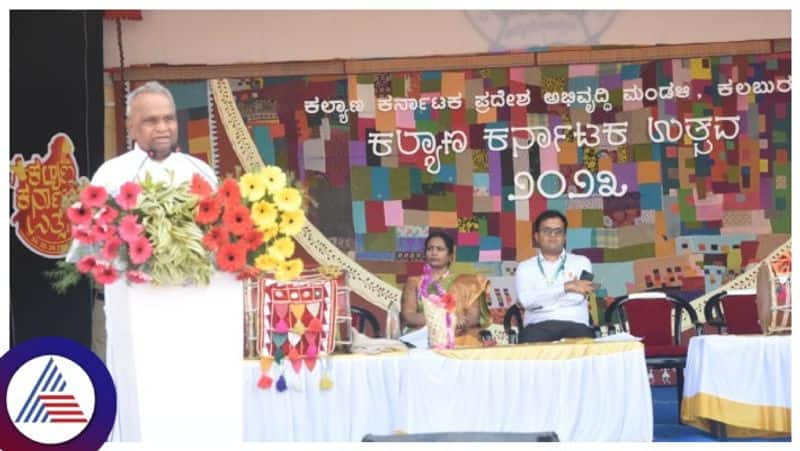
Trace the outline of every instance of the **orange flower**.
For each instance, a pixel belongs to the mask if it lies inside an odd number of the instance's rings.
[[[236,272],[244,268],[246,261],[246,251],[243,246],[234,244],[226,244],[221,246],[217,255],[217,266],[224,271],[231,272]]]
[[[192,175],[191,184],[189,189],[191,193],[195,194],[201,198],[205,198],[211,195],[213,191],[211,186],[204,177],[196,173]]]
[[[251,230],[244,234],[241,240],[245,245],[248,251],[252,251],[257,249],[263,242],[263,233],[256,230]]]
[[[231,178],[226,178],[219,190],[218,194],[222,199],[222,203],[225,205],[226,209],[232,206],[241,205],[241,193],[237,181]]]
[[[223,225],[233,234],[237,236],[242,236],[253,228],[253,224],[250,215],[250,210],[246,207],[240,204],[231,208],[230,204],[226,206],[226,210],[223,216]]]
[[[198,204],[198,209],[195,218],[196,222],[200,224],[211,224],[217,221],[221,212],[221,206],[211,197],[205,197]]]
[[[258,276],[260,272],[257,268],[250,266],[245,266],[237,275],[237,280],[243,280],[252,279]]]

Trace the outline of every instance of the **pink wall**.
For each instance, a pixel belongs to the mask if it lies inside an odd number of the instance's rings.
[[[222,64],[350,58],[391,57],[473,53],[565,45],[634,45],[730,41],[791,37],[790,10],[753,11],[731,10],[709,11],[668,10],[626,11],[612,10],[590,11],[420,11],[416,10],[350,11],[178,11],[152,10],[143,12],[143,21],[123,23],[123,45],[126,65],[161,63],[172,64]],[[104,66],[109,67],[119,66],[119,58],[115,23],[106,20],[104,32]]]

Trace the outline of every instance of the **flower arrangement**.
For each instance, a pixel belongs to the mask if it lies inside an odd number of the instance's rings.
[[[455,330],[454,313],[456,306],[456,298],[451,294],[446,292],[439,282],[432,277],[432,269],[428,263],[423,266],[423,274],[418,289],[417,296],[425,302],[424,310],[429,333],[429,342],[432,348],[455,348]],[[445,274],[445,278],[449,275]]]
[[[236,273],[239,278],[253,277],[260,273],[273,273],[276,280],[287,281],[297,278],[304,269],[302,259],[292,257],[295,251],[295,243],[292,237],[302,229],[306,222],[301,191],[291,186],[287,176],[278,166],[267,166],[256,172],[248,172],[241,176],[238,181],[230,177],[225,179],[215,194],[211,188],[201,177],[197,176],[192,180],[190,191],[200,197],[195,220],[205,230],[202,242],[206,249],[215,254],[217,266],[224,271]]]
[[[172,185],[171,180],[155,182],[148,173],[142,183],[128,182],[122,185],[118,194],[112,197],[103,187],[91,185],[84,187],[80,194],[80,200],[69,207],[66,214],[72,228],[72,236],[79,244],[77,261],[75,267],[79,273],[92,277],[96,283],[104,285],[113,283],[123,276],[131,283],[153,283],[159,285],[192,283],[197,284],[208,284],[213,269],[206,250],[199,244],[203,233],[194,222],[193,214],[199,198],[189,192],[187,183]]]

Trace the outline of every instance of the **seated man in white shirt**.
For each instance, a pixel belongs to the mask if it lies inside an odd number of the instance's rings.
[[[538,255],[520,263],[517,269],[515,277],[518,299],[524,310],[524,327],[519,336],[519,343],[549,341],[555,341],[563,338],[594,337],[593,331],[589,324],[589,314],[587,296],[593,289],[592,281],[578,279],[583,271],[591,274],[591,263],[587,257],[565,252],[567,220],[563,214],[554,210],[547,210],[538,216],[534,225],[534,238],[539,250]]]

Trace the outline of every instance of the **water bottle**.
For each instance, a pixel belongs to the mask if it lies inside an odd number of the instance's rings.
[[[397,339],[401,336],[400,321],[400,314],[397,302],[392,302],[387,310],[386,329],[386,337],[392,339]]]

